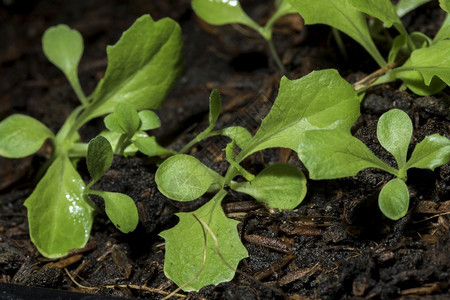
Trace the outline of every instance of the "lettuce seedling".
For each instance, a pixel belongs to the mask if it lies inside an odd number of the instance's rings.
[[[417,144],[408,161],[407,153],[412,134],[412,122],[406,113],[398,109],[393,109],[383,114],[378,121],[377,130],[377,136],[381,145],[395,157],[397,168],[388,165],[373,154],[366,145],[351,135],[350,131],[328,130],[320,130],[305,132],[297,152],[299,157],[307,168],[311,179],[332,179],[356,175],[360,171],[367,168],[377,168],[392,174],[396,177],[388,182],[382,189],[379,195],[379,206],[384,215],[393,220],[397,220],[403,217],[407,212],[409,204],[409,193],[406,185],[407,177],[407,170],[414,168],[428,169],[432,170],[450,161],[450,140],[438,134],[428,136]]]
[[[206,166],[193,156],[185,154],[172,155],[162,163],[156,173],[155,178],[159,191],[169,198],[178,201],[191,201],[200,197],[207,193],[215,193],[214,197],[204,205],[192,213],[177,213],[181,221],[174,227],[161,233],[166,242],[165,275],[186,291],[198,290],[206,285],[215,284],[232,279],[238,263],[249,254],[240,241],[236,227],[237,222],[227,218],[222,211],[221,204],[229,189],[249,195],[273,208],[282,209],[293,209],[304,199],[306,192],[306,180],[302,171],[293,165],[278,163],[267,166],[263,171],[255,175],[244,169],[241,164],[245,159],[254,153],[268,148],[281,147],[297,151],[302,133],[309,130],[332,129],[339,131],[348,131],[359,115],[359,102],[356,91],[334,70],[314,71],[301,79],[290,80],[285,77],[281,79],[279,93],[270,111],[254,136],[242,127],[232,127],[224,129],[214,130],[221,106],[220,96],[217,91],[212,91],[210,98],[209,126],[180,152],[185,152],[194,144],[206,138],[217,135],[224,135],[232,140],[224,149],[229,166],[224,176]],[[202,219],[214,233],[215,237],[208,236],[206,244],[206,262],[202,259],[205,247],[202,226],[193,215]],[[215,241],[219,244],[221,254],[216,252]],[[242,177],[242,181],[235,181],[235,177]]]
[[[263,27],[259,25],[244,12],[238,0],[224,0],[220,1],[214,0],[192,0],[192,7],[198,16],[208,23],[214,25],[223,25],[236,23],[248,26],[260,34],[266,41],[269,47],[270,52],[277,66],[284,75],[285,69],[277,53],[272,40],[272,30],[273,26],[278,19],[285,15],[296,12],[286,0],[277,0],[276,2],[277,8],[275,12]]]
[[[83,42],[81,34],[65,25],[60,25],[48,29],[42,38],[43,50],[48,59],[65,74],[81,103],[71,114],[56,135],[42,123],[28,116],[18,114],[10,116],[0,123],[0,155],[9,158],[21,158],[35,153],[48,138],[52,141],[53,152],[46,166],[48,169],[26,201],[31,239],[41,254],[47,257],[54,258],[66,255],[70,249],[83,247],[88,240],[93,220],[94,209],[86,195],[90,193],[104,197],[107,213],[113,222],[126,232],[132,230],[135,222],[135,211],[131,208],[126,210],[133,224],[126,224],[114,213],[124,207],[118,202],[128,202],[128,207],[132,206],[129,200],[124,197],[104,192],[90,190],[90,184],[87,188],[76,169],[77,160],[88,155],[88,168],[95,182],[105,170],[111,157],[105,143],[100,139],[95,139],[89,152],[87,144],[81,142],[78,130],[90,120],[114,112],[118,123],[125,136],[122,140],[126,144],[130,134],[137,129],[150,128],[154,118],[147,110],[129,120],[123,115],[128,111],[155,109],[159,107],[179,74],[182,66],[182,45],[181,30],[176,22],[167,18],[155,22],[148,14],[140,18],[126,31],[115,45],[107,48],[108,64],[105,75],[90,96],[85,96],[78,79],[77,68],[83,52]],[[123,146],[119,146],[119,153],[123,152]],[[100,165],[96,164],[97,158]]]
[[[306,24],[315,24],[319,23],[329,25],[347,34],[361,45],[374,59],[381,68],[380,70],[356,87],[359,90],[364,90],[371,86],[397,80],[401,80],[405,86],[418,95],[429,95],[437,93],[450,84],[450,21],[448,15],[448,0],[440,1],[441,7],[447,11],[447,16],[437,35],[432,39],[419,32],[408,33],[401,21],[400,17],[412,9],[428,1],[401,1],[395,7],[390,0],[287,0],[297,12],[303,16]],[[382,22],[386,28],[394,27],[399,34],[393,40],[392,46],[387,61],[380,53],[374,43],[364,14],[367,14]]]

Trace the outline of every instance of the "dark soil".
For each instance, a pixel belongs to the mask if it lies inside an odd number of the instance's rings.
[[[308,195],[296,210],[279,212],[270,210],[237,193],[230,193],[223,204],[228,215],[241,221],[241,239],[251,255],[240,263],[239,272],[231,282],[203,288],[199,293],[184,294],[191,299],[275,299],[287,297],[294,299],[363,299],[422,298],[450,299],[449,215],[450,209],[450,168],[448,164],[433,171],[410,170],[408,180],[411,203],[407,216],[396,222],[384,218],[377,207],[377,196],[381,188],[392,176],[369,168],[352,178],[324,181],[308,181]],[[35,117],[56,131],[78,102],[62,74],[46,60],[41,50],[40,38],[48,26],[64,23],[82,32],[85,43],[85,52],[79,69],[82,85],[90,93],[104,73],[106,63],[105,46],[115,42],[137,17],[149,13],[156,19],[169,16],[180,22],[184,37],[185,70],[159,113],[163,126],[156,133],[158,140],[169,148],[178,149],[206,126],[209,91],[217,87],[223,96],[224,108],[217,127],[240,125],[254,132],[276,97],[280,76],[269,57],[264,41],[249,29],[239,26],[213,27],[199,20],[192,11],[188,0],[158,1],[106,1],[17,0],[2,2],[0,34],[4,42],[0,44],[0,120],[14,113],[23,113]],[[160,195],[154,181],[155,165],[144,157],[126,158],[116,157],[111,168],[97,185],[99,189],[126,193],[135,200],[139,211],[140,223],[136,231],[127,235],[120,233],[104,215],[97,215],[88,245],[60,260],[51,260],[41,257],[28,238],[27,213],[23,203],[34,187],[33,179],[49,150],[44,148],[33,157],[17,160],[0,159],[0,282],[30,286],[126,297],[161,298],[177,287],[163,275],[164,241],[157,233],[176,224],[175,212],[193,210],[205,199],[192,203],[175,203]],[[295,79],[317,69],[336,68],[352,83],[378,68],[361,48],[345,37],[348,59],[341,55],[326,26],[304,26],[298,14],[280,19],[275,29],[275,44],[288,70],[288,78]],[[362,115],[353,128],[354,134],[387,163],[394,165],[394,160],[376,141],[376,123],[382,113],[394,107],[404,110],[413,119],[414,133],[411,149],[428,134],[439,133],[450,138],[449,88],[432,97],[419,97],[392,84],[369,89],[361,107]],[[409,31],[422,31],[434,36],[444,16],[435,4],[430,4],[404,18]],[[222,151],[227,139],[215,138],[195,146],[190,153],[220,173],[228,168]],[[294,153],[276,149],[255,154],[244,163],[247,169],[257,172],[273,161],[289,161],[306,171]],[[263,23],[271,13],[273,1],[240,1],[252,17]],[[103,128],[101,119],[90,123],[81,133],[86,142]],[[89,180],[88,174],[80,162],[80,172]]]

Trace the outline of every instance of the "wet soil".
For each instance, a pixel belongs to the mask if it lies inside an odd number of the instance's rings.
[[[178,297],[197,299],[364,299],[421,298],[450,299],[449,215],[450,209],[450,168],[448,164],[433,171],[410,170],[408,180],[411,202],[407,217],[395,222],[383,217],[377,206],[377,196],[381,188],[392,177],[384,172],[368,169],[351,178],[323,181],[308,180],[308,195],[296,210],[278,212],[260,206],[249,197],[230,192],[222,205],[228,216],[241,221],[240,234],[250,256],[239,264],[239,271],[231,282],[203,288],[199,293],[179,293]],[[280,76],[269,56],[264,41],[249,29],[239,26],[213,27],[199,20],[192,11],[188,0],[166,1],[106,1],[17,0],[2,2],[0,34],[5,42],[0,45],[0,120],[13,113],[25,113],[38,119],[56,131],[78,102],[61,73],[46,60],[41,50],[40,38],[47,27],[63,23],[79,30],[85,39],[85,52],[79,69],[82,86],[90,93],[104,73],[106,65],[105,46],[115,42],[137,17],[149,13],[156,19],[171,17],[179,22],[183,30],[185,69],[159,113],[163,126],[155,132],[159,142],[176,151],[207,125],[208,98],[211,88],[218,88],[225,104],[217,127],[242,125],[254,133],[276,97]],[[59,260],[51,260],[41,257],[28,238],[28,227],[24,202],[34,187],[33,179],[48,152],[48,146],[32,157],[18,160],[0,159],[0,283],[6,283],[124,297],[162,298],[177,287],[164,276],[164,240],[157,234],[177,223],[176,212],[193,210],[206,199],[182,204],[171,201],[159,193],[154,182],[155,164],[143,156],[131,158],[115,157],[112,167],[97,185],[98,189],[125,193],[135,199],[141,221],[136,231],[126,235],[119,232],[103,214],[97,215],[88,245]],[[274,42],[292,80],[318,69],[335,68],[352,83],[375,70],[376,66],[360,47],[344,36],[348,59],[339,52],[327,26],[304,26],[300,16],[293,15],[281,19],[275,27]],[[376,141],[376,123],[381,114],[392,108],[403,109],[413,119],[414,133],[410,150],[427,135],[437,133],[450,137],[449,88],[432,97],[419,97],[407,91],[400,91],[396,83],[369,89],[361,107],[362,115],[353,128],[354,135],[360,139],[378,156],[393,166],[395,161]],[[193,147],[189,152],[219,173],[228,168],[222,150],[228,140],[216,137]],[[404,21],[410,31],[422,31],[433,36],[444,17],[435,4],[430,4],[406,16]],[[287,161],[305,169],[294,153],[274,149],[255,154],[245,161],[245,167],[255,173],[274,161]],[[240,1],[251,16],[263,24],[272,11],[272,1]],[[80,133],[86,142],[104,128],[100,119],[90,123]],[[78,170],[89,180],[83,160]]]

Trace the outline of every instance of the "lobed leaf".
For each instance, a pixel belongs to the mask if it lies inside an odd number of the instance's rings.
[[[281,78],[279,93],[268,115],[264,118],[260,127],[254,137],[247,143],[237,158],[238,163],[252,153],[271,147],[280,147],[287,148],[297,151],[303,132],[318,129],[341,129],[348,132],[359,116],[359,102],[356,92],[353,87],[342,78],[336,70],[324,70],[320,71],[314,71],[308,75],[296,80],[290,80],[285,77]]]
[[[333,27],[345,33],[362,45],[377,62],[382,67],[386,65],[386,63],[376,47],[370,35],[364,15],[351,5],[350,0],[289,0],[290,4],[297,10],[304,19],[306,24],[325,24]]]
[[[377,168],[391,173],[397,176],[397,171],[382,161],[372,153],[366,145],[349,133],[338,130],[317,130],[304,133],[302,141],[299,146],[297,152],[301,160],[308,170],[310,179],[330,179],[353,176],[363,169],[370,168]]]
[[[105,202],[105,211],[109,218],[112,222],[120,231],[124,233],[128,233],[134,231],[138,224],[139,220],[137,208],[132,198],[124,194],[118,193],[109,192],[101,191],[95,191],[94,194],[99,196],[103,198]]]
[[[165,256],[164,271],[166,276],[172,280],[179,286],[183,286],[183,291],[199,291],[202,287],[213,284],[216,285],[222,282],[230,281],[234,276],[239,261],[248,256],[248,252],[241,242],[237,229],[237,225],[239,222],[226,217],[220,204],[220,199],[217,200],[213,199],[192,213],[176,213],[180,220],[178,224],[171,229],[164,231],[159,235],[165,239]],[[197,216],[207,224],[217,238],[219,251],[222,257],[219,256],[216,250],[215,243],[211,235],[195,218],[193,214]],[[202,269],[205,245],[206,247],[206,262]],[[206,246],[204,242],[204,234],[206,234]],[[201,270],[197,278],[194,277]],[[186,286],[183,285],[189,282]]]
[[[442,9],[448,13],[450,13],[450,0],[439,0],[439,3]]]
[[[39,150],[46,139],[55,137],[53,133],[43,124],[34,118],[20,114],[15,114],[8,117],[1,122],[0,123],[0,156],[11,158],[21,158],[32,154]]]
[[[167,18],[154,22],[149,15],[144,15],[136,20],[134,24],[126,31],[115,45],[107,47],[108,66],[104,77],[95,90],[93,103],[80,118],[85,122],[95,117],[110,113],[118,103],[127,103],[137,110],[158,108],[161,104],[181,70],[182,62],[182,41],[180,28],[176,22]]]
[[[398,109],[392,109],[382,115],[378,121],[377,128],[377,137],[381,145],[395,157],[399,169],[403,168],[406,163],[408,149],[412,135],[413,128],[412,127],[412,123],[408,115],[404,112]]]
[[[214,171],[207,167],[193,156],[182,154],[171,156],[161,164],[156,173],[155,178],[159,191],[167,197],[174,200],[183,201],[191,201],[198,198],[208,191],[211,185],[222,181],[222,177]]]
[[[382,189],[379,195],[378,201],[380,209],[385,216],[393,220],[397,220],[405,216],[407,212],[409,204],[409,194],[408,189],[404,181],[400,179],[396,178],[389,181]]]
[[[450,141],[449,139],[438,134],[435,134],[428,136],[418,144],[417,144],[409,160],[406,165],[406,168],[416,168],[429,169],[434,170],[435,168],[445,164],[450,161]]]
[[[236,186],[231,185],[232,189],[249,195],[261,202],[267,203],[270,207],[280,209],[293,209],[299,205],[305,197],[307,189],[306,186],[306,179],[302,171],[296,167],[289,164],[280,163],[268,166],[262,171],[250,182],[237,183]]]
[[[101,177],[110,167],[113,160],[113,151],[111,146],[109,142],[105,137],[101,136],[97,136],[89,142],[86,159],[87,166],[89,173],[93,179],[94,182],[98,181]]]
[[[214,25],[223,25],[227,24],[236,23],[246,25],[258,31],[259,25],[254,22],[244,11],[241,6],[238,0],[192,0],[192,7],[197,15],[208,23]]]
[[[88,240],[93,220],[93,209],[87,202],[83,193],[85,186],[83,180],[77,172],[67,156],[59,156],[52,164],[33,192],[26,200],[24,205],[28,208],[28,216],[30,236],[32,241],[42,255],[49,258],[57,258],[67,255],[68,250],[82,248]]]

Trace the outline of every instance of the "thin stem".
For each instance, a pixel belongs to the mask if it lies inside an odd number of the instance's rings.
[[[283,73],[281,74],[286,74],[286,71],[284,66],[281,61],[275,48],[273,42],[271,38],[267,39],[266,40],[268,44],[271,55],[280,71]]]
[[[209,127],[199,134],[192,140],[183,147],[182,148],[179,152],[181,154],[183,154],[187,152],[192,146],[201,141],[209,137],[210,136],[209,134],[213,128],[211,127]]]

